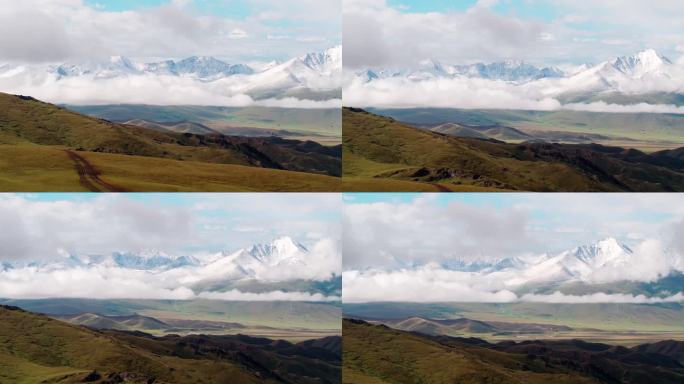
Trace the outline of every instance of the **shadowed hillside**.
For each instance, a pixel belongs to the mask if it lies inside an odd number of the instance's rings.
[[[139,332],[99,331],[72,325],[53,319],[21,310],[17,307],[1,306],[0,314],[0,382],[23,383],[47,382],[54,383],[96,382],[173,383],[339,383],[339,338],[335,337],[295,344],[289,342],[243,336],[210,336],[196,335],[183,337],[172,335],[158,338]]]
[[[639,151],[593,144],[579,145],[526,142],[518,144],[508,144],[497,140],[455,137],[407,126],[389,118],[376,115],[357,109],[345,108],[343,112],[344,142],[343,141],[345,189],[351,191],[383,191],[390,183],[395,190],[425,190],[429,185],[443,191],[472,189],[543,191],[684,191],[684,177],[679,150],[658,152],[650,155]]]
[[[478,338],[458,338],[443,336],[430,336],[395,330],[382,325],[374,325],[358,320],[345,320],[343,324],[344,340],[344,356],[343,383],[474,383],[588,383],[659,384],[680,383],[684,378],[684,366],[682,362],[682,342],[670,341],[628,348],[596,343],[590,343],[579,340],[553,341],[502,342],[494,345]]]
[[[58,182],[45,188],[60,188],[60,184],[74,185],[73,181],[64,180],[68,175],[61,162],[74,169],[74,163],[67,158],[66,149],[76,152],[87,161],[95,163],[97,159],[107,155],[106,166],[127,168],[130,178],[147,186],[131,185],[130,181],[118,189],[139,190],[166,190],[161,186],[154,188],[155,184],[166,184],[157,174],[140,175],[150,169],[179,169],[186,166],[177,161],[203,163],[197,167],[197,175],[206,171],[201,168],[216,167],[215,173],[239,174],[244,171],[219,166],[226,165],[268,169],[274,180],[281,174],[271,170],[292,171],[309,174],[313,184],[320,183],[316,176],[341,176],[341,146],[325,146],[312,141],[289,140],[277,137],[257,137],[227,136],[207,131],[202,134],[193,133],[194,129],[188,128],[189,132],[181,133],[115,123],[82,115],[26,96],[15,96],[0,93],[0,145],[6,153],[13,150],[14,155],[0,158],[0,175],[14,172],[19,174],[8,180],[6,187],[0,179],[0,190],[40,190],[20,178],[31,172],[38,187],[43,183],[36,177],[54,177]],[[255,171],[252,180],[262,180],[265,190],[272,190],[268,173]],[[187,175],[179,170],[177,174],[169,174],[182,186],[192,174]],[[104,167],[91,164],[95,173],[101,172],[104,178],[109,177]],[[231,180],[244,190],[252,189],[247,181]],[[222,183],[221,176],[205,175],[203,179]],[[335,178],[324,182],[329,185],[325,190],[334,190]],[[55,157],[56,161],[42,162],[46,157]],[[294,179],[304,178],[290,172],[286,172]],[[10,180],[18,180],[16,187],[11,185]],[[208,190],[207,186],[199,186],[199,190]],[[195,181],[188,181],[189,185],[200,184]],[[87,173],[79,170],[76,163],[77,174]],[[220,189],[231,190],[236,187],[225,187]],[[310,190],[305,185],[300,190]],[[86,189],[94,190],[86,185]]]

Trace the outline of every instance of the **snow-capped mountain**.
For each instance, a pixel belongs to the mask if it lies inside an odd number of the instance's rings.
[[[652,49],[647,49],[647,50],[640,52],[633,56],[619,57],[611,62],[611,67],[626,75],[634,77],[640,77],[645,75],[660,74],[664,74],[667,70],[667,66],[674,64],[667,58],[661,55],[656,51]]]
[[[249,248],[239,250],[206,266],[207,270],[231,272],[237,271],[241,273],[243,278],[258,278],[260,274],[267,270],[274,268],[303,268],[307,265],[306,260],[308,252],[307,248],[288,237],[280,237],[267,244],[257,244]]]
[[[451,65],[432,60],[422,61],[417,69],[366,69],[352,73],[349,84],[365,84],[373,89],[384,89],[396,84],[408,84],[441,79],[448,80],[442,87],[452,87],[456,90],[467,89],[476,86],[482,90],[504,91],[513,94],[519,93],[521,97],[537,100],[554,98],[562,102],[570,100],[575,103],[586,101],[600,101],[603,97],[614,96],[609,100],[614,100],[616,95],[642,95],[662,93],[684,94],[684,66],[671,60],[651,48],[630,56],[623,56],[594,65],[587,64],[564,71],[556,67],[539,67],[520,61],[511,60],[493,63],[478,63],[466,65]],[[630,98],[630,103],[637,103],[639,99]],[[387,82],[387,87],[381,86],[378,82]]]
[[[194,89],[200,93],[216,94],[221,97],[236,98],[246,95],[255,100],[290,97],[312,100],[340,99],[342,64],[341,46],[337,46],[321,52],[313,52],[279,63],[275,62],[255,68],[243,63],[228,63],[213,57],[195,56],[179,60],[167,60],[152,62],[138,62],[122,56],[111,57],[108,61],[100,62],[65,63],[54,65],[21,66],[3,65],[0,69],[0,91],[33,95],[54,102],[69,104],[70,100],[54,100],[54,96],[42,96],[41,92],[51,95],[65,94],[60,89],[68,89],[74,93],[84,95],[89,92],[78,92],[79,87],[106,89],[109,85],[119,93],[132,84],[153,89],[159,88],[166,89],[177,85],[179,89]],[[107,92],[97,92],[104,98],[106,103]],[[156,104],[153,99],[149,104]]]
[[[491,63],[478,63],[466,65],[449,65],[433,60],[421,61],[418,70],[387,70],[377,71],[369,69],[357,72],[358,76],[365,78],[369,81],[376,79],[395,77],[405,77],[417,80],[438,77],[454,78],[463,77],[505,81],[517,83],[522,83],[547,78],[558,78],[566,75],[563,71],[554,67],[546,67],[540,68],[522,61],[513,60]]]
[[[220,275],[227,271],[241,271],[236,277],[241,278],[247,277],[252,278],[256,277],[259,272],[271,268],[307,267],[306,261],[309,251],[306,247],[289,237],[279,237],[271,242],[264,244],[259,244],[232,252],[223,252],[207,257],[196,257],[188,255],[174,256],[158,250],[151,250],[140,252],[115,252],[110,255],[76,255],[63,252],[62,258],[45,261],[17,262],[4,262],[0,265],[3,269],[22,268],[29,267],[46,270],[57,270],[77,267],[84,268],[119,268],[137,270],[162,272],[177,269],[184,269],[188,271],[195,269],[204,269],[208,271],[213,271],[211,275]]]
[[[527,286],[541,287],[545,285],[558,286],[570,284],[580,284],[589,285],[631,280],[639,280],[647,272],[634,269],[644,264],[644,257],[651,257],[650,264],[667,263],[667,265],[660,266],[656,272],[658,278],[664,278],[671,273],[683,273],[682,266],[677,257],[669,257],[668,251],[663,250],[658,254],[650,255],[638,254],[626,245],[613,238],[607,238],[594,244],[582,246],[553,255],[546,254],[534,256],[508,258],[486,261],[479,260],[473,261],[453,259],[441,264],[443,268],[456,271],[472,273],[501,282],[511,289]],[[648,265],[650,260],[645,260]]]

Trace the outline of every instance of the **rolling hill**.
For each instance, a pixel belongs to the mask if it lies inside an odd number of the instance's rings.
[[[573,331],[571,327],[549,324],[521,323],[494,321],[484,322],[463,317],[452,319],[436,319],[413,316],[408,318],[377,320],[372,321],[372,323],[383,324],[399,330],[432,335],[459,336],[474,334],[482,334],[507,335],[511,336],[517,334],[533,334],[542,335],[546,333],[567,332]]]
[[[474,131],[483,132],[482,136],[510,142],[519,142],[527,140],[539,140],[549,142],[574,143],[597,143],[611,146],[623,146],[651,152],[667,149],[675,149],[684,146],[684,115],[679,114],[649,113],[618,113],[563,110],[559,111],[541,111],[482,109],[422,108],[398,109],[386,109],[368,108],[369,112],[393,118],[411,126],[430,129],[450,135],[469,137],[468,133]],[[466,131],[448,128],[457,126],[467,127]]]
[[[407,126],[391,118],[375,115],[359,109],[345,108],[343,114],[344,189],[348,191],[381,191],[390,188],[401,191],[413,191],[424,190],[428,187],[444,191],[459,189],[481,190],[564,191],[570,192],[591,191],[684,191],[684,175],[678,156],[679,150],[658,152],[650,155],[639,151],[593,144],[584,145],[555,144],[532,142],[509,144],[501,141],[454,137]]]
[[[140,332],[98,331],[65,323],[45,316],[23,311],[16,307],[1,306],[0,316],[3,326],[0,333],[0,382],[25,383],[43,382],[60,383],[92,382],[171,383],[339,383],[339,338],[331,338],[297,344],[281,341],[243,336],[207,336],[199,335],[182,337],[174,335],[157,338]]]
[[[684,366],[682,362],[682,342],[666,341],[629,348],[596,343],[588,343],[580,340],[556,341],[503,342],[494,344],[475,338],[456,338],[444,336],[427,336],[391,329],[381,325],[374,325],[358,320],[344,320],[343,369],[343,383],[365,384],[382,383],[550,383],[593,383],[654,384],[677,383],[684,379]]]
[[[115,123],[85,116],[24,96],[0,94],[0,162],[0,190],[17,191],[50,191],[111,190],[140,190],[144,191],[193,190],[337,190],[338,179],[328,176],[339,176],[341,171],[341,148],[324,146],[311,141],[288,140],[276,137],[261,137],[255,138],[214,134],[177,133]]]

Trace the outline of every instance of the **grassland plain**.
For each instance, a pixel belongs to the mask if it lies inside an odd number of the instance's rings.
[[[163,129],[169,129],[181,132],[212,132],[230,135],[248,134],[259,135],[277,135],[283,137],[297,138],[310,137],[314,140],[322,143],[339,144],[341,139],[341,109],[313,109],[250,107],[172,106],[126,105],[70,106],[68,109],[87,115],[122,123],[127,122],[137,125],[157,126]]]
[[[240,336],[167,336],[158,338],[138,332],[100,331],[72,325],[41,315],[26,312],[16,307],[2,306],[0,310],[0,366],[0,383],[74,383],[78,382],[185,383],[337,383],[340,375],[339,336],[294,344],[286,342]]]
[[[649,152],[668,149],[676,149],[684,146],[684,115],[661,113],[617,113],[574,111],[569,110],[559,111],[486,110],[472,110],[437,108],[391,109],[378,109],[372,108],[368,111],[384,116],[388,116],[412,126],[429,128],[451,123],[457,128],[482,128],[497,129],[495,138],[509,142],[519,142],[533,139],[540,134],[549,140],[572,143],[583,137],[588,141],[609,145],[640,149]]]
[[[664,151],[649,155],[638,151],[595,145],[578,145],[535,143],[510,144],[499,141],[455,137],[410,127],[391,118],[375,115],[359,109],[345,108],[343,114],[344,191],[384,191],[395,188],[399,191],[452,190],[469,191],[502,190],[574,192],[591,191],[684,191],[684,170],[680,150]]]
[[[0,94],[0,191],[72,191],[99,190],[86,181],[99,178],[119,190],[134,191],[336,191],[340,189],[341,147],[324,146],[310,141],[300,141],[266,137],[256,138],[165,132],[114,123],[85,116],[31,98]],[[90,171],[83,174],[67,151],[78,153]]]

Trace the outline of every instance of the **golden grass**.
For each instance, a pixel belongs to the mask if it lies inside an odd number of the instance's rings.
[[[87,152],[78,152],[101,172],[101,179],[130,191],[188,192],[197,191],[291,191],[332,192],[341,190],[341,179],[322,175],[235,165],[183,161],[149,157]],[[63,147],[24,144],[20,145],[0,145],[0,191],[13,192],[78,192],[87,191],[80,183],[73,163],[66,154]]]

